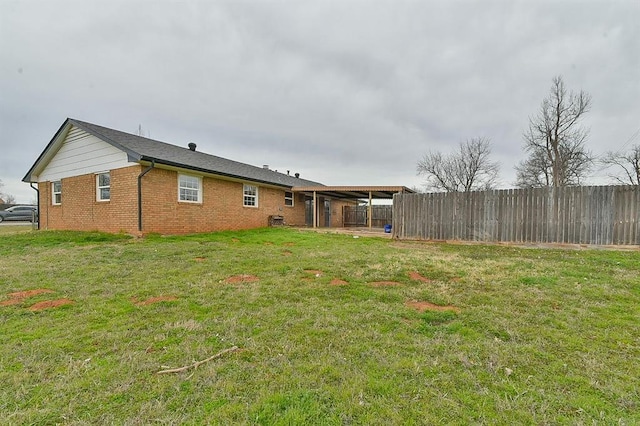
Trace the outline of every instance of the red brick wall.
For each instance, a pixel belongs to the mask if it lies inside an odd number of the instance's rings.
[[[285,190],[258,186],[258,207],[243,207],[243,183],[206,177],[202,178],[202,203],[178,202],[178,175],[176,171],[154,168],[142,178],[143,210],[143,233],[179,234],[228,230],[248,229],[268,226],[268,216],[273,215],[282,215],[288,225],[303,226],[305,221],[305,206],[296,196],[293,207],[285,207]],[[137,165],[111,171],[111,181],[110,202],[96,202],[96,176],[91,174],[62,179],[62,203],[58,207],[51,204],[51,182],[39,183],[41,212],[41,229],[98,230],[108,232],[122,232],[138,234],[137,177],[144,169]]]
[[[39,183],[40,197],[40,229],[95,230],[110,232],[116,232],[137,233],[137,183],[136,178],[142,169],[139,165],[125,168],[110,170],[111,183],[110,201],[97,201],[96,192],[96,174],[91,174],[61,179],[61,205],[52,205],[51,182]]]

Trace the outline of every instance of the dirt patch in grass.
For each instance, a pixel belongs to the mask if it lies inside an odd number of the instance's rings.
[[[316,277],[321,277],[323,274],[323,272],[319,270],[317,270],[305,269],[304,271],[305,273],[314,275]]]
[[[410,279],[415,281],[426,282],[424,283],[432,282],[432,280],[428,278],[423,276],[416,271],[412,271],[408,274]]]
[[[19,299],[15,298],[14,299],[10,299],[6,300],[0,302],[0,306],[11,306],[19,304],[23,302],[23,299]]]
[[[285,242],[281,245],[290,247],[292,246],[294,246],[297,244],[294,242]]]
[[[450,311],[458,313],[460,312],[460,308],[450,305],[443,306],[434,304],[430,302],[424,301],[406,301],[405,305],[418,311],[418,312],[433,311]]]
[[[223,281],[226,283],[232,284],[243,283],[249,283],[258,282],[259,280],[258,276],[247,274],[240,274],[238,275],[230,276]]]
[[[35,296],[40,294],[53,293],[55,292],[52,290],[41,288],[42,289],[37,289],[22,291],[20,292],[8,293],[8,296],[13,299],[23,299]]]
[[[26,299],[38,295],[43,294],[54,293],[54,291],[47,289],[42,288],[40,289],[27,290],[23,291],[10,293],[6,294],[11,298],[0,302],[0,306],[11,306],[16,305],[22,303]]]
[[[40,311],[45,309],[54,308],[61,306],[72,304],[75,302],[74,301],[64,298],[63,299],[51,300],[39,302],[35,304],[28,308],[31,311]]]
[[[290,256],[294,253],[289,250],[283,250],[282,254],[284,255],[282,256]]]
[[[143,301],[138,301],[138,299],[136,298],[132,298],[131,300],[135,305],[140,306],[144,306],[160,302],[169,301],[174,301],[178,300],[178,298],[174,296],[155,296],[157,297],[152,297]]]
[[[374,282],[371,282],[367,284],[373,287],[384,287],[399,286],[403,285],[401,283],[393,281],[378,281]]]
[[[330,283],[330,285],[335,286],[342,286],[350,284],[346,281],[341,279],[334,278]]]
[[[202,262],[206,260],[206,257],[204,257],[198,256],[200,257],[195,257],[194,260],[198,262]]]

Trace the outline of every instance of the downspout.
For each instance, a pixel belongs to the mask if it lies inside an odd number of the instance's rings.
[[[150,171],[155,167],[155,160],[152,160],[151,165],[146,168],[138,177],[137,183],[138,187],[138,226],[138,231],[141,232],[143,227],[142,224],[142,178]]]
[[[38,211],[37,218],[37,228],[39,231],[40,227],[40,205],[39,190],[38,188],[33,186],[33,182],[30,182],[30,187],[36,191],[37,195],[37,213]]]

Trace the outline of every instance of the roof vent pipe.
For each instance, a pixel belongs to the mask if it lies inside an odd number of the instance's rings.
[[[195,151],[197,146],[195,143],[192,142],[188,144],[188,148],[192,151]]]
[[[298,178],[300,177],[300,173],[295,173],[295,177]]]
[[[264,166],[263,164],[263,169],[269,170],[267,169],[269,169],[269,165],[265,164]]]

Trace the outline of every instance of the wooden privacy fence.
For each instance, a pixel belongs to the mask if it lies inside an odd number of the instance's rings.
[[[343,227],[364,227],[368,226],[368,206],[343,206]],[[392,219],[393,207],[390,205],[372,205],[372,227],[377,228],[382,228],[386,225],[392,223]]]
[[[394,194],[393,206],[393,237],[404,239],[490,241],[497,242],[524,242],[635,245],[640,244],[640,186],[593,186],[587,187],[544,188],[498,190],[464,193]]]

